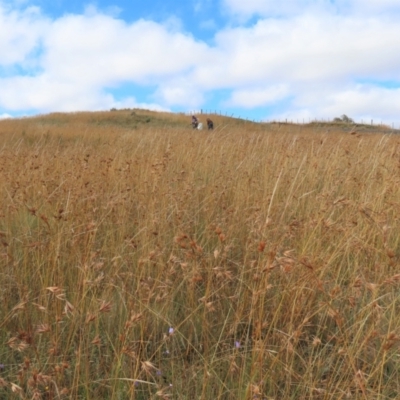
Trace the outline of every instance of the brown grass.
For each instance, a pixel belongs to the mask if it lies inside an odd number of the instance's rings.
[[[192,131],[188,116],[128,111],[103,113],[55,114],[34,118],[0,122],[0,344],[0,398],[47,399],[333,399],[395,399],[400,389],[398,348],[400,336],[399,210],[400,206],[399,139],[393,135],[349,133],[321,126],[259,125],[213,116],[217,127],[213,133]]]

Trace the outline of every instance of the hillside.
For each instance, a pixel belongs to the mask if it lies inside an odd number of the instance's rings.
[[[282,123],[261,124],[215,115],[216,129],[212,132],[191,130],[190,116],[133,110],[92,113],[54,114],[0,122],[0,399],[146,400],[151,399],[284,400],[396,399],[400,391],[399,370],[400,318],[400,257],[400,137],[383,128],[357,127],[316,123],[302,126]]]
[[[126,130],[149,129],[157,128],[167,129],[190,130],[191,126],[190,114],[177,113],[157,112],[139,109],[126,109],[97,112],[57,113],[14,119],[0,120],[0,133],[21,132],[63,132],[66,127],[80,127],[85,126],[85,130],[95,128],[108,130],[112,128]],[[377,125],[337,123],[331,122],[312,122],[304,124],[295,124],[283,122],[272,122],[266,123],[254,122],[243,119],[215,114],[198,114],[199,119],[205,125],[206,118],[210,118],[215,122],[215,132],[231,128],[249,127],[253,130],[264,131],[291,130],[307,132],[343,133],[399,133],[399,130],[394,130],[389,127]]]

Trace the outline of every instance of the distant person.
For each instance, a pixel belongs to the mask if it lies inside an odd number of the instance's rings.
[[[208,130],[213,130],[214,128],[214,124],[212,120],[208,118],[207,119],[207,124]]]
[[[196,116],[192,115],[192,124],[191,122],[193,129],[197,129],[199,122]]]

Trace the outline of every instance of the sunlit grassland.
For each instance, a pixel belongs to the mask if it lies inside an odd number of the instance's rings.
[[[39,118],[0,122],[0,399],[12,399],[274,399],[395,399],[399,394],[400,284],[399,258],[400,254],[400,139],[394,135],[363,133],[351,134],[315,126],[259,125],[215,117],[216,131],[192,131],[188,116],[136,112],[106,113],[56,114]]]

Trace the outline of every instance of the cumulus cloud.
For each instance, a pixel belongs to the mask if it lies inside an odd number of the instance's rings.
[[[296,96],[291,105],[286,110],[278,111],[264,119],[268,120],[272,119],[279,120],[283,120],[287,119],[292,121],[307,122],[310,120],[319,119],[330,120],[345,114],[353,118],[357,122],[369,122],[373,120],[377,123],[384,122],[388,124],[394,123],[399,124],[400,120],[397,116],[398,110],[400,106],[400,89],[379,87],[367,84],[361,84],[357,85],[348,85],[348,87],[338,88],[333,87],[327,92],[315,90]]]
[[[387,13],[400,12],[400,3],[396,0],[367,0],[369,1],[361,0],[337,0],[337,2],[339,9],[348,10],[355,12],[362,13]]]
[[[387,12],[400,11],[400,5],[398,0],[334,0],[288,0],[279,2],[274,0],[223,0],[222,4],[224,8],[229,13],[241,19],[246,19],[254,15],[258,15],[264,17],[285,16],[289,16],[306,12],[334,12],[340,14],[354,13],[355,12],[363,14],[372,13],[383,13]]]
[[[390,121],[393,116],[397,114],[400,106],[400,88],[389,89],[370,85],[358,85],[341,91],[337,90],[329,95],[327,100],[322,102],[319,112],[326,115],[334,115],[338,116],[344,113],[352,115],[358,116],[358,119],[372,119],[374,115],[379,116],[385,120]]]
[[[328,0],[287,0],[283,1],[269,0],[248,0],[244,1],[240,0],[224,0],[223,3],[227,10],[234,15],[244,17],[249,17],[255,14],[263,16],[285,15],[298,13],[306,7],[326,6],[330,4]]]
[[[184,78],[178,78],[160,85],[156,93],[155,94],[155,98],[163,104],[168,104],[180,106],[187,108],[197,108],[201,106],[204,102],[204,96],[203,91],[201,87],[194,84],[190,79]]]
[[[205,88],[232,88],[232,94],[226,104],[244,107],[259,106],[288,96],[290,102],[286,104],[288,114],[298,117],[310,118],[310,116],[327,118],[345,113],[351,113],[360,118],[367,115],[381,115],[398,120],[395,109],[398,105],[397,98],[398,94],[395,88],[382,88],[378,83],[361,85],[358,81],[389,81],[400,82],[400,60],[397,55],[400,50],[400,44],[397,39],[400,33],[397,21],[390,19],[370,17],[366,18],[355,15],[342,16],[327,13],[321,14],[305,13],[291,18],[261,19],[251,26],[225,29],[216,34],[215,62],[204,63],[198,66],[193,73],[194,80]],[[380,95],[385,97],[392,106],[379,107],[377,100]],[[277,97],[268,99],[268,91],[265,87],[281,88],[276,93]],[[361,99],[371,99],[373,93],[377,98],[367,103]],[[282,92],[282,88],[290,88]]]
[[[9,111],[28,110],[28,109],[43,112],[48,112],[56,110],[61,111],[102,110],[114,107],[117,108],[144,108],[154,110],[168,110],[168,108],[155,103],[138,102],[134,97],[130,96],[118,101],[111,94],[96,86],[92,87],[78,84],[79,82],[75,85],[70,82],[66,82],[50,78],[46,74],[41,76],[31,77],[27,76],[4,79],[0,79],[0,104],[6,104]]]
[[[183,30],[179,21],[173,18],[162,23],[141,19],[128,23],[117,17],[117,13],[103,12],[93,7],[88,7],[83,14],[70,14],[51,19],[47,17],[36,7],[13,9],[0,6],[0,111],[6,113],[19,110],[52,111],[68,111],[142,106],[151,109],[169,109],[174,106],[189,109],[207,107],[206,100],[219,91],[225,96],[220,102],[220,107],[239,107],[248,109],[279,104],[283,108],[276,111],[276,115],[296,118],[333,117],[345,113],[353,117],[380,115],[388,119],[396,118],[400,95],[395,83],[400,81],[400,41],[400,28],[396,14],[400,7],[395,0],[371,0],[361,14],[361,0],[304,0],[280,2],[269,0],[224,0],[230,11],[244,16],[259,15],[258,19],[250,25],[228,24],[217,31],[211,46]],[[151,88],[153,93],[146,98],[137,99],[134,92],[118,100],[113,95],[113,89],[122,87],[127,84]],[[387,81],[394,82],[391,88],[378,83]]]
[[[180,73],[195,65],[194,53],[201,55],[206,49],[205,45],[182,33],[171,32],[161,25],[151,21],[141,20],[129,25],[122,21],[101,14],[90,17],[82,16],[66,16],[54,22],[51,28],[51,35],[46,36],[43,40],[43,44],[46,49],[42,62],[48,73],[63,79],[70,80],[80,79],[83,83],[98,84],[111,84],[115,82],[126,80],[139,83],[151,83],[152,79],[166,77],[172,74]]]
[[[271,104],[280,100],[281,100],[290,94],[289,87],[283,84],[278,85],[265,88],[261,88],[239,89],[232,92],[230,99],[225,103],[229,106],[247,108],[247,109],[261,106]]]
[[[0,120],[5,119],[9,119],[13,117],[9,114],[5,113],[1,114],[0,115]]]
[[[215,38],[220,52],[220,61],[225,60],[225,63],[207,64],[198,68],[199,79],[212,80],[231,86],[236,80],[242,83],[253,84],[263,80],[272,81],[307,81],[312,82],[326,80],[345,79],[354,77],[383,76],[387,75],[399,77],[398,69],[400,61],[397,56],[400,46],[397,35],[400,31],[396,23],[389,24],[384,21],[372,19],[366,20],[349,17],[345,18],[328,15],[322,20],[317,16],[304,15],[288,20],[261,20],[250,28],[241,28],[229,29],[219,32]]]
[[[96,109],[106,106],[113,106],[117,103],[112,96],[105,91],[105,87],[118,87],[127,82],[143,85],[148,84],[156,84],[164,79],[181,74],[195,66],[196,60],[192,54],[200,56],[207,51],[206,45],[193,39],[190,35],[179,32],[167,21],[165,25],[145,20],[139,20],[129,24],[112,16],[100,13],[92,7],[89,11],[82,15],[67,15],[50,21],[36,9],[8,12],[1,8],[0,23],[9,30],[0,36],[0,66],[19,66],[28,62],[31,54],[36,50],[36,73],[18,74],[1,78],[0,106],[12,110],[31,108],[37,110],[61,109],[59,110]],[[166,105],[146,103],[146,107],[165,109]],[[136,101],[127,101],[136,105]]]
[[[40,39],[48,29],[49,24],[49,20],[42,15],[37,7],[29,7],[24,10],[11,10],[0,3],[0,66],[10,66],[16,63],[23,64],[27,62],[30,54],[38,47]]]

